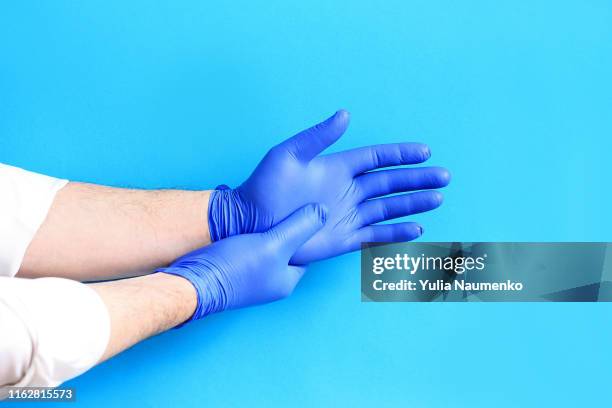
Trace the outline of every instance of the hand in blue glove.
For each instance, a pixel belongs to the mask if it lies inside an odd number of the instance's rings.
[[[271,149],[248,179],[236,189],[215,190],[211,195],[209,207],[209,224],[212,241],[216,241],[237,234],[265,231],[305,204],[315,202],[323,204],[328,210],[328,221],[325,227],[296,252],[291,260],[291,264],[304,264],[359,249],[360,243],[369,241],[390,242],[413,240],[424,232],[418,224],[409,222],[383,225],[372,225],[380,222],[435,209],[442,203],[442,195],[435,191],[423,191],[381,198],[386,195],[410,191],[432,189],[446,186],[450,179],[449,171],[438,167],[390,169],[372,172],[377,169],[393,166],[422,163],[431,156],[427,145],[415,143],[402,143],[371,146],[327,155],[319,156],[322,151],[339,139],[349,125],[349,114],[342,109],[325,121],[296,135]]]
[[[321,205],[309,204],[299,209],[282,222],[266,232],[260,233],[240,235],[223,240],[192,252],[178,259],[168,267],[156,271],[184,277],[195,286],[197,294],[197,307],[190,320],[196,320],[212,313],[269,302],[283,298],[290,295],[305,271],[305,267],[289,265],[289,261],[297,249],[324,226],[326,218],[326,211]]]

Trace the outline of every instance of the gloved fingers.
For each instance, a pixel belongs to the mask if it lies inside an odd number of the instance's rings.
[[[360,248],[361,243],[366,242],[402,242],[414,240],[423,234],[423,229],[419,224],[411,222],[406,222],[404,223],[378,225],[372,225],[361,228],[353,233],[347,242],[348,247],[346,251],[353,251]]]
[[[442,194],[437,191],[423,191],[413,193],[405,194],[365,201],[357,207],[357,213],[360,226],[364,226],[396,218],[432,210],[438,207],[442,204],[443,198]]]
[[[363,199],[372,198],[400,192],[438,188],[445,187],[450,181],[450,173],[446,169],[439,167],[425,167],[421,168],[405,168],[371,172],[358,176],[355,180],[358,189],[361,193]]]
[[[278,250],[286,256],[288,260],[295,252],[302,245],[324,226],[326,219],[327,211],[324,206],[317,204],[308,204],[297,210],[277,225],[264,233],[273,240],[279,246]]]
[[[348,112],[344,110],[339,110],[334,115],[322,122],[310,128],[303,131],[281,143],[278,147],[283,147],[302,162],[308,162],[340,138],[346,130],[348,126],[350,117]]]
[[[333,156],[345,162],[351,169],[354,175],[380,168],[399,165],[414,164],[422,163],[430,158],[430,151],[427,145],[419,143],[395,143],[393,144],[386,144],[376,145],[354,149],[334,154]]]

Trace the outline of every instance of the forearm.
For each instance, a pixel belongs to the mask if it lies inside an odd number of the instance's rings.
[[[167,264],[184,253],[210,243],[207,214],[210,191],[152,190],[133,190],[78,183],[70,183],[58,192],[46,218],[27,250],[18,276],[27,277],[58,276],[79,280],[99,280],[143,274]]]
[[[174,327],[187,320],[193,313],[196,307],[196,292],[192,284],[184,278],[160,273],[116,281],[93,284],[91,286],[98,294],[106,306],[110,316],[111,328],[110,340],[102,360],[107,359],[144,339]]]

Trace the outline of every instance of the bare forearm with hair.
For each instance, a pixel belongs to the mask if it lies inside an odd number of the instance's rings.
[[[190,318],[196,307],[196,292],[192,284],[182,277],[160,273],[110,282],[91,284],[92,288],[98,293],[108,309],[111,325],[111,330],[109,343],[101,361],[105,360],[149,337],[174,327]]]
[[[59,191],[45,220],[28,248],[18,276],[25,277],[39,277],[48,276],[63,277],[82,281],[107,279],[145,274],[168,263],[187,252],[210,243],[207,214],[210,191],[154,190],[134,190],[79,183],[70,183]]]

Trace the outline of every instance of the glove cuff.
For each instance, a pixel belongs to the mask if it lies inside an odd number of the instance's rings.
[[[208,210],[208,220],[210,236],[213,242],[235,235],[254,232],[255,228],[251,210],[242,199],[237,189],[231,189],[225,185],[220,185],[210,195]]]
[[[172,266],[164,268],[160,268],[154,271],[182,277],[188,280],[194,286],[197,296],[197,303],[196,308],[192,316],[184,322],[174,328],[179,328],[192,321],[202,319],[210,314],[220,312],[228,308],[228,295],[219,281],[216,274],[211,270],[203,265],[198,265],[197,270],[193,270],[193,265],[188,268],[181,266]]]

